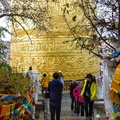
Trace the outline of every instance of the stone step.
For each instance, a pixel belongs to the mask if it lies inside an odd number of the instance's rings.
[[[69,95],[69,91],[65,91],[62,98],[61,111],[61,115],[60,119],[61,118],[60,120],[86,120],[83,118],[80,117],[82,116],[78,116],[73,112],[71,110],[71,99]],[[43,105],[43,108],[39,106],[40,109],[42,109],[38,111],[40,115],[39,116],[39,120],[50,120],[50,116],[49,105],[49,99],[45,100],[42,98],[41,94],[39,94],[39,99],[37,105]],[[96,115],[97,114],[101,114],[101,115],[105,114],[104,107],[104,103],[103,99],[100,99],[100,98],[94,102],[94,119],[92,120],[97,120],[95,119]],[[45,114],[45,107],[47,107],[47,111],[48,110]],[[103,118],[105,119],[98,119],[101,120],[109,120],[107,119]],[[36,120],[38,120],[37,118]]]

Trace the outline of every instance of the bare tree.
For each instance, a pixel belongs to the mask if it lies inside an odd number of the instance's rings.
[[[34,29],[41,30],[45,30],[43,31],[48,32],[48,27],[50,27],[49,19],[51,19],[51,12],[49,10],[49,6],[48,8],[47,1],[45,0],[1,0],[0,3],[1,8],[0,11],[0,18],[7,17],[5,18],[9,20],[10,21],[11,21],[13,27],[14,35],[16,35],[17,37],[16,27],[22,28],[28,36],[31,39],[27,30],[29,29],[36,30]]]
[[[120,25],[119,22],[119,12],[120,10],[119,5],[117,0],[78,0],[71,4],[67,3],[64,8],[64,15],[63,15],[68,26],[68,27],[73,35],[74,36],[74,40],[72,41],[76,41],[77,45],[80,49],[85,49],[97,56],[100,57],[102,57],[100,53],[101,52],[97,50],[100,45],[103,44],[104,44],[104,46],[112,51],[116,51],[116,49],[114,46],[114,44],[118,39],[120,35],[120,31],[118,26]],[[83,12],[83,14],[79,13],[78,13],[72,18],[72,22],[75,23],[77,22],[77,24],[71,26],[70,22],[68,20],[69,12],[68,8],[70,8],[70,6],[77,6],[77,10],[78,9]],[[77,20],[80,15],[82,19],[82,20],[79,21]],[[90,37],[83,37],[82,34],[83,33]],[[87,24],[83,24],[87,22]]]
[[[120,33],[120,28],[118,22],[119,24],[119,5],[117,0],[76,0],[76,1],[70,3],[66,3],[64,10],[64,17],[67,24],[70,30],[74,37],[74,41],[76,41],[77,45],[78,48],[79,46],[81,50],[84,49],[88,50],[90,52],[99,57],[102,57],[100,53],[99,51],[98,53],[98,46],[99,46],[104,43],[107,47],[113,51],[117,50],[114,48],[113,44],[117,40]],[[48,1],[46,0],[12,0],[14,1],[8,0],[1,0],[0,3],[1,8],[0,11],[0,18],[6,17],[11,21],[12,21],[14,32],[15,35],[17,36],[16,28],[17,26],[22,28],[28,36],[30,38],[29,34],[27,30],[28,29],[36,29],[43,30],[47,32],[49,27],[51,27],[50,21],[51,17],[51,13],[48,5]],[[81,10],[83,12],[82,16],[82,20],[80,21],[77,20],[79,15],[81,16],[81,12],[78,13],[72,17],[72,23],[74,24],[70,25],[71,21],[68,21],[69,11],[70,6],[73,6],[73,8]],[[87,24],[84,24],[84,21],[87,21]],[[84,37],[83,34],[87,34]]]

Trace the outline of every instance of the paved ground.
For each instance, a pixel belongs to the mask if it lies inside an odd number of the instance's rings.
[[[75,113],[70,110],[70,108],[71,100],[69,96],[68,91],[66,92],[64,92],[63,99],[62,98],[61,112],[61,120],[84,120],[86,119],[81,119],[81,117],[76,115]],[[45,106],[48,106],[45,108],[46,110],[45,118],[42,117],[42,119],[40,116],[39,120],[43,120],[41,119],[46,120],[50,120],[49,104],[49,99],[46,99],[45,102]]]
[[[77,116],[75,113],[70,110],[71,99],[70,99],[69,95],[69,91],[64,91],[63,94],[64,92],[62,100],[61,113],[61,120],[85,120],[85,118],[81,118],[81,116]],[[103,99],[102,92],[101,88],[99,88],[99,94],[98,92],[99,96],[98,94],[100,100],[98,100],[100,101],[95,101],[94,110],[93,109],[94,113],[93,111],[94,115],[93,120],[109,120],[103,116],[105,116],[104,106],[104,102],[102,100],[101,102],[102,97]],[[36,110],[36,113],[39,114],[39,118],[35,120],[50,120],[49,104],[49,99],[45,99],[44,101],[44,105],[46,106],[45,108],[42,106],[40,106],[38,107],[37,105],[38,109],[38,110]],[[96,116],[98,113],[100,116],[98,119]],[[42,96],[41,98],[41,94],[39,94],[39,97],[41,101]],[[46,113],[45,115],[43,109],[45,109],[45,114]],[[39,110],[39,109],[40,108],[42,109]]]

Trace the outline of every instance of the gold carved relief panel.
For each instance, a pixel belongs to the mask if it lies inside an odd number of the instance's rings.
[[[10,46],[12,47],[11,52],[11,57],[14,58],[11,62],[11,65],[18,68],[16,69],[20,72],[24,71],[25,73],[31,65],[32,66],[34,71],[38,72],[42,73],[40,74],[47,73],[50,77],[51,80],[53,72],[62,71],[64,76],[65,76],[65,80],[78,79],[83,79],[84,77],[87,73],[91,73],[95,75],[97,75],[99,71],[99,68],[97,59],[91,55],[86,51],[80,52],[79,49],[75,48],[75,44],[74,46],[73,44],[71,48],[71,43],[64,43],[64,39],[70,39],[68,38],[59,38],[59,37],[54,40],[47,40],[49,41],[41,40],[36,40],[32,45],[29,41],[28,43],[24,42],[20,42],[20,44],[15,45],[15,43],[14,43]]]
[[[11,42],[11,56],[12,60],[10,62],[11,66],[20,72],[27,72],[28,68],[31,66],[33,67],[33,71],[38,72],[40,72],[41,75],[39,79],[41,79],[43,73],[47,73],[51,80],[53,72],[62,71],[64,76],[65,80],[79,79],[83,79],[86,75],[87,73],[91,73],[94,75],[98,75],[99,71],[99,62],[98,58],[94,57],[86,51],[82,51],[82,52],[77,48],[76,47],[75,43],[69,42],[65,43],[65,41],[69,41],[73,39],[73,37],[70,32],[63,18],[63,15],[61,9],[66,2],[66,0],[61,1],[59,0],[54,1],[50,0],[49,4],[51,5],[51,9],[53,16],[50,22],[52,21],[53,28],[50,31],[49,36],[48,36],[44,33],[40,31],[41,33],[39,36],[38,31],[31,30],[27,30],[32,40],[32,45],[30,41],[27,36],[26,38],[25,32],[21,29],[17,30],[16,33],[18,34],[18,38],[15,42]],[[68,8],[74,10],[70,14],[68,19],[71,24],[69,25],[76,25],[77,23],[81,18],[81,10],[79,10],[77,6],[75,10],[75,8]],[[71,19],[74,14],[78,14],[78,16],[76,22],[72,22]],[[76,1],[74,0],[67,0],[67,2],[72,4],[73,1]],[[82,23],[83,25],[88,23],[86,22],[87,23]]]

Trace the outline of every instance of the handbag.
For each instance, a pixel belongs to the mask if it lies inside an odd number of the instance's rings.
[[[50,95],[49,91],[46,91],[45,94],[45,98],[49,98],[50,96]]]

